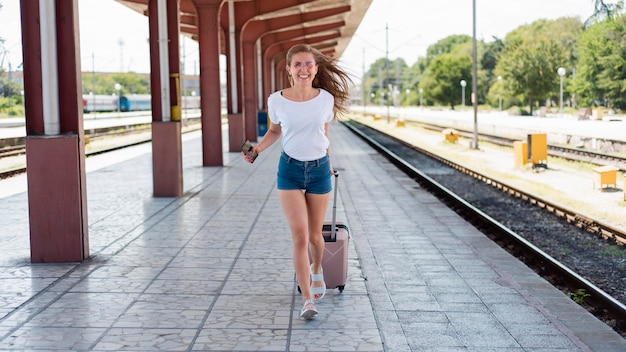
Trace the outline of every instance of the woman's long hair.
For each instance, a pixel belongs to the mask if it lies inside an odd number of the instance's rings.
[[[307,44],[299,44],[290,48],[286,56],[287,66],[290,66],[293,55],[300,53],[309,53],[313,54],[315,61],[318,66],[318,71],[312,83],[314,88],[320,88],[329,92],[334,98],[334,116],[336,120],[339,113],[348,113],[349,95],[349,87],[353,83],[349,75],[342,69],[338,66],[336,60],[323,54],[318,50]]]

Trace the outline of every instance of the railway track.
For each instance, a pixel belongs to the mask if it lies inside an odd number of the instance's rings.
[[[523,261],[537,272],[557,286],[569,293],[582,292],[586,295],[584,302],[593,313],[623,335],[626,333],[626,306],[618,300],[541,249],[536,245],[510,229],[461,197],[419,168],[423,167],[432,169],[437,167],[412,160],[407,153],[421,153],[444,165],[527,202],[560,217],[567,222],[585,230],[609,239],[622,242],[626,241],[626,234],[608,224],[605,224],[536,196],[494,180],[490,177],[451,162],[390,136],[385,135],[383,139],[376,137],[383,133],[354,121],[349,121],[344,124],[416,181],[423,187],[433,193],[480,230]],[[398,148],[405,150],[397,153]]]

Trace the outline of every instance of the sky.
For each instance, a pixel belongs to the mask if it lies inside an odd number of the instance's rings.
[[[409,66],[415,63],[419,57],[424,56],[429,46],[452,34],[463,34],[472,35],[473,25],[473,1],[466,0],[373,0],[360,25],[340,59],[340,64],[359,81],[362,74],[375,60],[385,57],[387,46],[389,59],[403,58]],[[112,0],[79,0],[79,20],[81,43],[81,63],[83,71],[111,72],[130,71],[145,73],[149,71],[148,18]],[[567,16],[580,18],[583,22],[594,12],[593,0],[476,0],[476,35],[479,40],[492,41],[493,36],[500,38],[521,25],[529,24],[538,19],[554,19]],[[21,63],[21,34],[19,4],[21,0],[0,0],[0,38],[5,38],[4,48],[7,53],[1,67],[8,71],[8,63],[14,71]],[[187,38],[181,41],[181,57],[184,61],[184,74],[199,73],[197,43]],[[2,47],[0,47],[0,61],[2,61]]]

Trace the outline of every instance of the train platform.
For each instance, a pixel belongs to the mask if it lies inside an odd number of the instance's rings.
[[[349,277],[344,291],[331,290],[317,305],[320,314],[309,322],[298,318],[301,302],[294,280],[289,233],[276,193],[275,176],[280,147],[278,142],[250,165],[237,153],[224,153],[224,167],[202,167],[200,133],[185,134],[183,142],[185,195],[179,198],[153,198],[150,145],[143,145],[87,159],[88,215],[91,258],[83,263],[33,264],[29,262],[28,210],[24,175],[0,181],[0,189],[12,189],[0,195],[0,351],[487,351],[625,351],[626,340],[495,244],[415,183],[341,124],[331,126],[331,159],[339,174],[338,218],[350,226]]]

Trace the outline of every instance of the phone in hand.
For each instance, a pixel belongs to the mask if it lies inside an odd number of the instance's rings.
[[[258,155],[258,153],[252,150],[253,148],[251,142],[248,140],[246,140],[242,146],[242,148],[241,149],[244,154],[245,155],[251,158],[251,162],[254,162]]]

